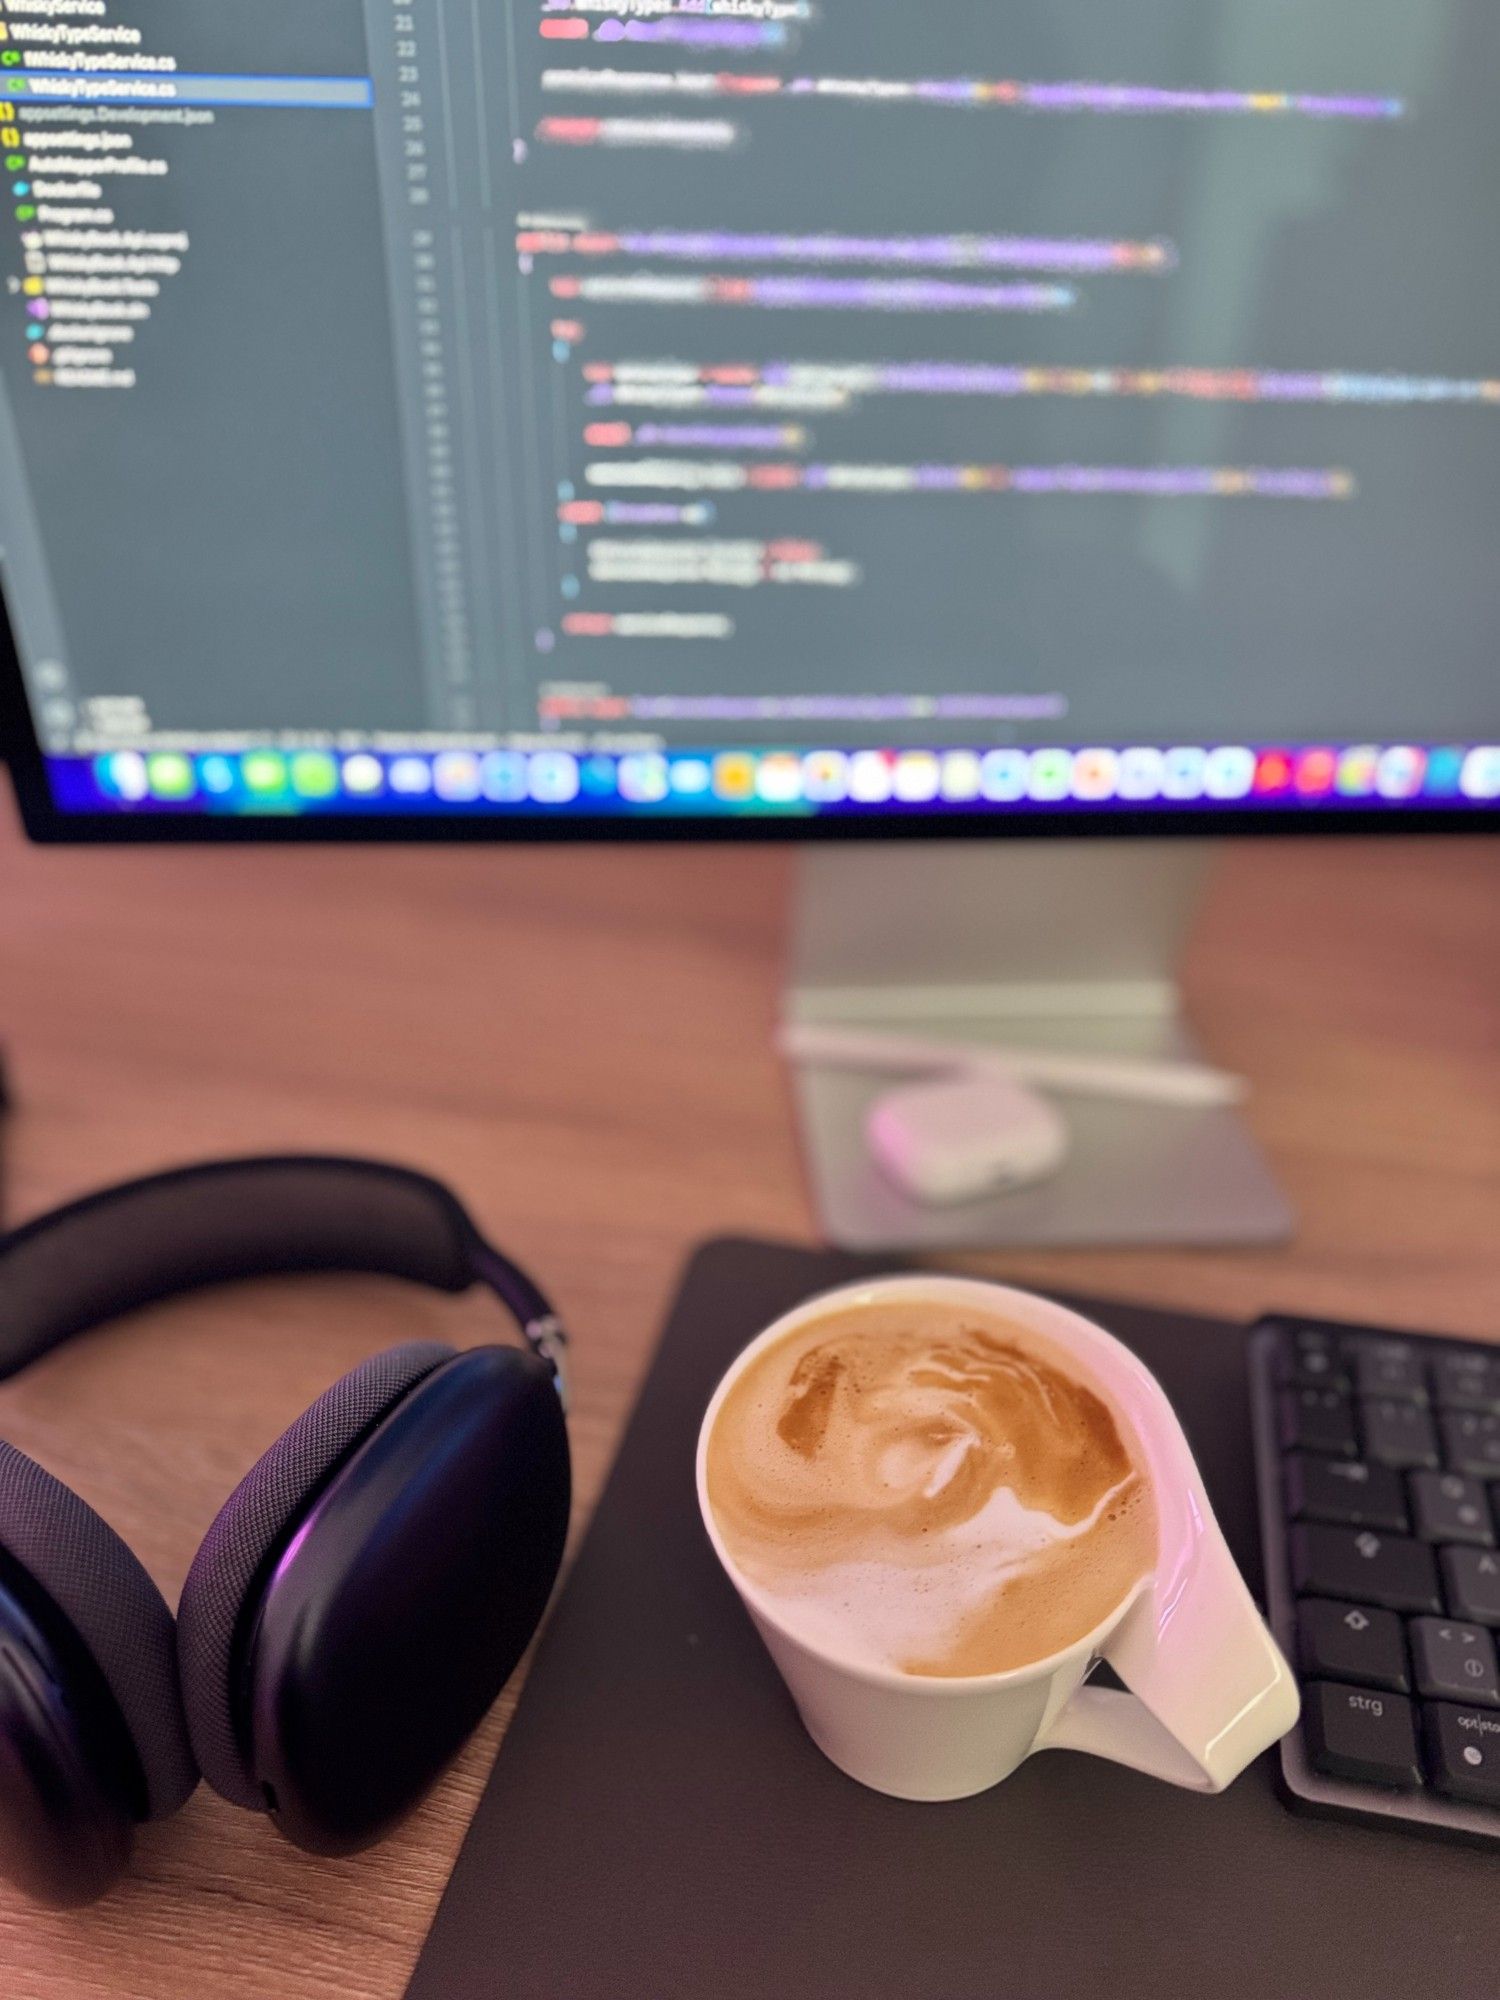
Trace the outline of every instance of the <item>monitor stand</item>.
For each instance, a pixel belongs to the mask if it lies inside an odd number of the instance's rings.
[[[789,982],[783,998],[783,1019],[907,1033],[937,1039],[1155,1058],[1200,1056],[1183,1020],[1175,966],[1210,858],[1206,845],[1174,840],[922,841],[806,847],[801,854]],[[1292,1214],[1255,1143],[1231,1109],[1174,1107],[1075,1095],[1059,1100],[1072,1133],[1069,1157],[1050,1181],[945,1208],[917,1204],[889,1181],[869,1156],[863,1131],[870,1106],[898,1077],[807,1063],[794,1066],[803,1149],[818,1214],[831,1242],[854,1249],[970,1248],[997,1245],[1272,1242],[1290,1234]]]

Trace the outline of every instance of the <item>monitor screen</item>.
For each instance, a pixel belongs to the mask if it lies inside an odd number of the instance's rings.
[[[1500,9],[1484,0],[352,0],[2,0],[0,142],[8,187],[0,326],[0,556],[28,726],[15,731],[56,815],[496,821],[1053,821],[1188,816],[1495,815],[1500,794],[1500,122]]]

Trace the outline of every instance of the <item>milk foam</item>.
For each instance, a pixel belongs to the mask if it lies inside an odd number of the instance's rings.
[[[1104,1400],[1053,1361],[1033,1338],[1001,1320],[928,1301],[849,1307],[790,1335],[751,1363],[724,1401],[709,1444],[710,1508],[732,1554],[788,1628],[814,1646],[913,1673],[949,1676],[1000,1671],[1057,1651],[1100,1624],[1155,1560],[1155,1521],[1146,1481]]]

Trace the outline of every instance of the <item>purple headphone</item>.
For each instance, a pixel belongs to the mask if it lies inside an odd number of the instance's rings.
[[[292,1843],[317,1853],[350,1853],[379,1839],[422,1795],[479,1722],[520,1658],[543,1613],[563,1554],[570,1504],[570,1463],[562,1400],[565,1336],[545,1297],[524,1273],[484,1240],[453,1193],[427,1176],[372,1161],[310,1156],[215,1162],[126,1183],[55,1210],[0,1239],[0,1379],[110,1316],[205,1284],[294,1270],[380,1272],[451,1292],[484,1283],[519,1322],[525,1348],[403,1344],[362,1363],[319,1398],[250,1470],[215,1518],[186,1576],[176,1620],[143,1567],[115,1532],[67,1486],[0,1441],[0,1872],[43,1903],[75,1906],[104,1894],[127,1865],[135,1824],[175,1812],[203,1778],[228,1801],[269,1815]]]

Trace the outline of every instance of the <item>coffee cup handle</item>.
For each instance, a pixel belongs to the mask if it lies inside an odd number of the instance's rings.
[[[1128,1691],[1082,1686],[1067,1701],[1036,1747],[1074,1749],[1104,1757],[1185,1788],[1217,1793],[1294,1724],[1300,1707],[1296,1681],[1243,1582],[1200,1488],[1187,1512],[1181,1559],[1161,1565],[1099,1650]]]

